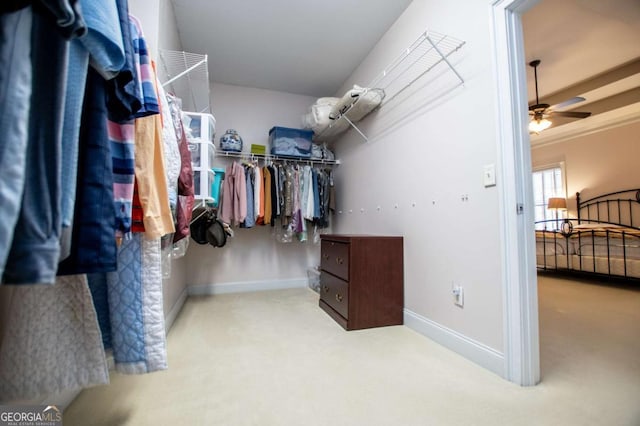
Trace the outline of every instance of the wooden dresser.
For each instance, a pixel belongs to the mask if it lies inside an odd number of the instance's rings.
[[[403,324],[403,238],[394,236],[342,235],[329,235],[321,235],[321,266],[319,306],[346,330],[351,330]]]

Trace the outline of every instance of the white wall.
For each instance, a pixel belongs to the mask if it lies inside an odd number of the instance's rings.
[[[159,10],[158,31],[158,47],[162,49],[178,50],[179,51],[183,49],[181,41],[174,11],[173,4],[170,0],[160,0]],[[156,55],[157,57],[157,51],[154,51]]]
[[[277,242],[273,235],[276,229],[269,226],[258,226],[248,229],[234,228],[235,237],[227,240],[227,245],[221,249],[206,245],[200,246],[192,240],[188,252],[188,274],[187,278],[189,285],[210,285],[233,284],[251,282],[271,282],[275,287],[280,280],[305,279],[307,267],[319,263],[319,246],[312,243],[311,238],[307,243],[294,242],[287,244]],[[244,151],[249,151],[251,144],[268,145],[268,131],[274,126],[299,128],[302,115],[315,99],[307,96],[215,83],[211,87],[211,103],[213,114],[216,119],[216,149],[220,137],[228,128],[236,129],[243,139]],[[226,167],[233,159],[217,157],[214,164],[217,167]]]
[[[575,218],[575,193],[580,191],[583,199],[609,192],[640,187],[640,168],[637,163],[640,156],[640,121],[632,124],[588,135],[570,139],[559,143],[532,148],[532,163],[534,168],[563,161],[565,162],[568,204],[571,216]]]
[[[452,89],[455,78],[436,69],[411,90],[412,95],[401,102],[386,105],[363,121],[361,128],[372,139],[366,144],[353,130],[333,145],[342,165],[337,169],[336,182],[339,187],[336,232],[403,235],[405,247],[405,308],[427,320],[429,324],[499,353],[503,351],[503,332],[498,192],[495,187],[484,188],[482,179],[483,165],[497,163],[492,56],[490,37],[489,3],[475,0],[415,0],[344,85],[343,91],[353,84],[367,84],[427,28],[467,41],[466,45],[450,59],[465,80],[464,86]],[[453,304],[452,283],[463,286],[465,303],[462,309]]]

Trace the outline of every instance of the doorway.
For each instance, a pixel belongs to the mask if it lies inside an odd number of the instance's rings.
[[[492,0],[491,5],[493,52],[496,86],[498,147],[500,170],[503,181],[500,200],[501,222],[501,239],[503,266],[504,369],[504,378],[523,386],[535,386],[540,379],[537,280],[535,264],[535,244],[533,202],[529,135],[526,130],[528,121],[526,75],[521,15],[536,4],[539,0]]]

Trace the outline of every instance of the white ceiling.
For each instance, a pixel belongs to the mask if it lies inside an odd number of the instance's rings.
[[[411,0],[329,0],[316,1],[282,0],[172,0],[182,45],[185,51],[208,55],[210,79],[215,82],[315,96],[333,96],[393,23],[407,7]]]
[[[329,96],[335,94],[380,38],[407,7],[411,0],[334,0],[312,1],[288,0],[172,0],[183,49],[189,52],[209,54],[209,78],[215,82],[315,96]],[[582,94],[588,101],[574,105],[574,109],[589,111],[589,103],[635,87],[639,97],[638,79],[640,75],[623,75],[619,81],[594,82],[571,88],[575,85],[635,59],[640,67],[640,0],[542,0],[523,15],[526,60],[541,59],[538,74],[540,102],[553,104]],[[535,100],[532,69],[528,67],[528,84],[531,101]],[[627,96],[625,102],[634,101],[634,97]]]
[[[635,89],[639,93],[640,65],[632,68],[636,71],[622,73],[616,78],[596,78],[620,66],[640,59],[640,0],[542,0],[523,15],[523,28],[527,63],[535,59],[541,60],[538,72],[540,102],[554,104],[576,96],[583,96],[587,100],[575,105],[570,109],[599,113],[640,100],[640,94],[629,92]],[[535,103],[535,93],[533,69],[528,67],[527,81],[530,104]],[[610,98],[610,106],[599,108],[592,103]],[[631,96],[621,97],[614,102],[611,96],[625,91]],[[568,121],[553,119],[563,124]]]

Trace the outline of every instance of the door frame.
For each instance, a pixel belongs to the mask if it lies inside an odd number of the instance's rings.
[[[490,0],[493,61],[496,93],[496,124],[499,165],[501,177],[500,203],[502,266],[504,362],[504,378],[522,386],[534,386],[540,381],[540,368],[537,281],[535,262],[535,241],[530,139],[527,131],[528,113],[528,100],[526,82],[526,67],[521,15],[540,0]]]

